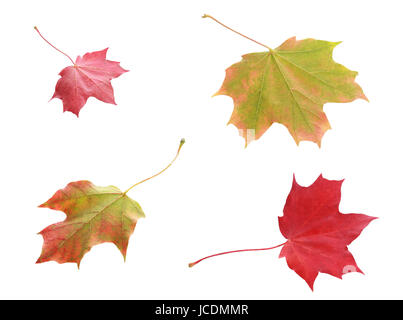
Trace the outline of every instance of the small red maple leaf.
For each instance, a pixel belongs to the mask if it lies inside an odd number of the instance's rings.
[[[297,184],[294,176],[292,187],[284,208],[284,215],[279,218],[279,228],[284,237],[288,239],[281,250],[280,257],[285,257],[289,267],[305,280],[312,290],[314,282],[319,272],[327,273],[341,279],[343,274],[353,271],[363,273],[357,265],[347,246],[358,237],[364,228],[375,218],[362,214],[341,214],[338,209],[341,196],[341,186],[344,181],[333,181],[325,179],[320,175],[316,181],[309,187],[303,187]]]
[[[108,48],[97,52],[86,53],[83,57],[78,56],[75,62],[66,54],[52,45],[44,38],[36,27],[34,28],[42,38],[51,46],[69,58],[73,65],[65,68],[58,74],[61,76],[56,85],[55,92],[52,98],[58,98],[62,100],[63,104],[63,111],[69,111],[78,116],[80,111],[87,101],[88,97],[94,97],[106,103],[115,104],[113,88],[111,84],[111,80],[118,77],[122,74],[129,71],[122,68],[118,62],[106,60],[106,55]]]
[[[303,187],[297,184],[294,176],[292,188],[288,196],[284,209],[284,215],[279,218],[279,229],[287,241],[277,246],[258,249],[244,249],[224,252],[208,256],[189,264],[189,268],[206,259],[231,253],[251,251],[263,251],[283,247],[279,257],[285,257],[289,267],[305,280],[313,291],[314,282],[319,272],[327,273],[341,279],[343,274],[351,272],[358,272],[363,273],[357,265],[347,246],[360,235],[362,231],[370,222],[377,218],[361,214],[341,214],[338,209],[340,201],[342,181],[335,181],[324,179],[321,174],[316,181],[309,187]]]

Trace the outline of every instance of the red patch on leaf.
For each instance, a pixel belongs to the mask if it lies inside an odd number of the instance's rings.
[[[326,273],[341,279],[344,273],[353,272],[361,272],[347,246],[358,237],[364,228],[375,218],[362,214],[341,214],[338,209],[340,201],[342,181],[333,181],[325,179],[321,175],[310,187],[299,186],[294,177],[292,188],[285,204],[283,217],[279,217],[279,228],[284,237],[288,239],[281,251],[280,256],[286,258],[288,266],[306,281],[312,290],[316,278],[319,272]]]

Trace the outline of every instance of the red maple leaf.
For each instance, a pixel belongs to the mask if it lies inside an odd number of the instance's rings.
[[[106,60],[107,49],[90,53],[86,53],[83,57],[78,56],[75,62],[69,56],[52,45],[44,38],[36,27],[34,28],[44,40],[54,48],[69,58],[73,65],[65,68],[58,74],[62,77],[57,81],[55,92],[52,98],[60,98],[63,102],[63,110],[72,112],[78,116],[80,111],[87,101],[88,97],[94,97],[106,103],[115,104],[113,88],[111,84],[111,80],[118,77],[129,70],[122,69],[118,62]]]
[[[341,279],[343,274],[350,272],[361,272],[347,246],[358,237],[364,228],[375,218],[362,214],[341,214],[338,209],[340,201],[342,181],[335,181],[324,179],[321,174],[316,181],[309,187],[303,187],[297,184],[294,176],[292,188],[288,196],[284,209],[284,215],[279,218],[279,228],[284,237],[289,241],[269,248],[234,250],[210,255],[188,265],[192,267],[202,261],[214,257],[231,253],[253,251],[263,251],[283,247],[280,254],[280,258],[285,257],[289,267],[305,280],[313,291],[314,282],[319,272],[327,273]]]
[[[362,214],[341,214],[338,209],[341,196],[341,186],[343,181],[333,181],[325,179],[320,175],[316,181],[309,187],[301,187],[294,178],[292,187],[284,208],[284,215],[279,218],[279,228],[284,237],[288,239],[281,250],[280,257],[285,257],[289,267],[305,280],[312,290],[314,282],[319,272],[327,273],[341,279],[342,275],[348,272],[361,272],[347,246],[358,237],[364,228],[375,218]]]

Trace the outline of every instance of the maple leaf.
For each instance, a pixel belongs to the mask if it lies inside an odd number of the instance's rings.
[[[364,228],[375,218],[362,214],[341,214],[338,209],[340,201],[342,181],[333,181],[325,179],[320,175],[316,181],[309,187],[303,187],[297,184],[294,176],[292,187],[284,208],[284,215],[279,218],[279,228],[284,237],[288,240],[281,249],[280,258],[285,256],[288,266],[305,280],[312,290],[314,282],[319,272],[330,274],[341,279],[342,275],[348,272],[361,272],[347,246],[358,237]]]
[[[63,104],[63,111],[69,111],[73,113],[78,117],[80,111],[87,101],[88,97],[94,97],[106,103],[115,104],[114,93],[113,88],[111,84],[111,80],[118,77],[122,74],[129,71],[122,68],[118,62],[106,60],[106,55],[108,48],[97,52],[86,53],[83,57],[78,56],[75,63],[69,56],[52,45],[44,38],[36,27],[35,29],[44,40],[54,48],[68,57],[74,66],[69,66],[63,69],[59,74],[61,77],[57,82],[54,94],[52,98],[58,98],[62,100]]]
[[[47,201],[38,207],[63,211],[66,215],[66,220],[49,226],[39,233],[43,236],[44,242],[41,255],[36,262],[40,263],[50,261],[55,261],[59,263],[74,262],[79,267],[83,257],[93,246],[106,242],[110,242],[116,245],[125,259],[130,236],[133,232],[139,219],[145,217],[143,210],[137,202],[127,196],[127,192],[136,186],[160,174],[170,167],[177,157],[185,141],[182,139],[175,157],[168,166],[156,174],[135,184],[124,192],[113,186],[102,187],[96,186],[89,181],[79,181],[70,183],[63,189],[59,190]]]
[[[270,126],[275,122],[285,125],[297,144],[303,140],[315,142],[320,147],[322,136],[331,127],[323,110],[323,105],[328,102],[350,102],[359,98],[367,100],[361,88],[354,80],[358,73],[350,70],[332,60],[332,54],[334,47],[341,42],[331,42],[312,39],[306,39],[297,41],[295,37],[288,39],[276,49],[272,49],[228,27],[209,15],[205,15],[231,30],[267,48],[270,51],[246,54],[242,56],[242,61],[232,65],[226,71],[226,76],[221,88],[215,95],[226,95],[232,97],[234,104],[234,110],[229,122],[237,127],[246,144],[255,139],[259,139]]]
[[[40,232],[44,239],[44,243],[42,253],[36,263],[40,263],[53,260],[59,263],[74,262],[79,265],[84,255],[95,245],[105,242],[115,243],[125,259],[129,239],[135,228],[138,219],[145,217],[140,205],[114,186],[102,187],[95,186],[89,181],[78,181],[70,183],[63,189],[56,192],[53,197],[39,207],[63,211],[67,216],[65,221],[51,225]]]
[[[347,246],[358,237],[364,228],[375,218],[362,214],[341,214],[338,209],[340,201],[342,181],[333,181],[325,179],[320,175],[316,181],[310,187],[303,187],[297,184],[294,176],[292,187],[284,207],[284,215],[279,218],[279,227],[282,234],[288,241],[273,247],[257,249],[247,249],[228,251],[208,256],[188,265],[192,267],[204,260],[217,256],[240,252],[269,250],[282,247],[280,258],[285,257],[289,267],[305,280],[313,291],[314,282],[319,272],[327,273],[341,279],[343,274],[350,272],[361,272]]]

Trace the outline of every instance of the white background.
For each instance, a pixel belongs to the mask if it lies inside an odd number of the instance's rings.
[[[403,298],[403,257],[401,233],[403,225],[402,188],[401,120],[403,116],[401,97],[403,78],[400,1],[208,1],[70,1],[3,1],[0,10],[1,43],[0,188],[0,298],[42,298],[181,299],[203,298],[244,299]],[[359,73],[357,79],[371,103],[360,100],[345,104],[326,104],[324,108],[332,127],[324,136],[321,150],[313,142],[302,142],[298,147],[284,126],[275,123],[262,137],[247,147],[234,126],[226,126],[233,109],[232,99],[225,96],[210,98],[220,87],[227,67],[240,60],[243,53],[262,51],[261,47],[223,28],[211,20],[200,18],[206,12],[230,26],[274,48],[291,36],[344,42],[335,49],[334,60]],[[227,250],[271,246],[284,242],[277,223],[291,186],[293,172],[299,184],[308,186],[322,173],[326,179],[344,179],[340,211],[344,213],[363,213],[377,217],[349,247],[364,274],[347,274],[342,281],[326,274],[318,274],[313,294],[303,279],[287,267],[285,259],[278,259],[279,249],[257,253],[242,253],[211,259],[189,270],[187,263],[209,254]],[[130,241],[126,264],[113,244],[100,244],[86,254],[78,271],[75,264],[34,263],[40,254],[43,240],[37,233],[50,224],[64,220],[64,213],[36,207],[70,182],[85,179],[102,186],[111,184],[123,189],[163,168],[173,157],[182,136],[187,140],[176,163],[164,174],[132,190],[129,195],[140,203],[146,215],[139,223]],[[69,65],[68,59],[47,45],[33,30],[34,25],[55,45],[73,57],[109,47],[107,59],[119,61],[129,71],[113,81],[117,107],[90,98],[77,119],[72,113],[63,113],[61,100],[50,100],[62,68]]]

